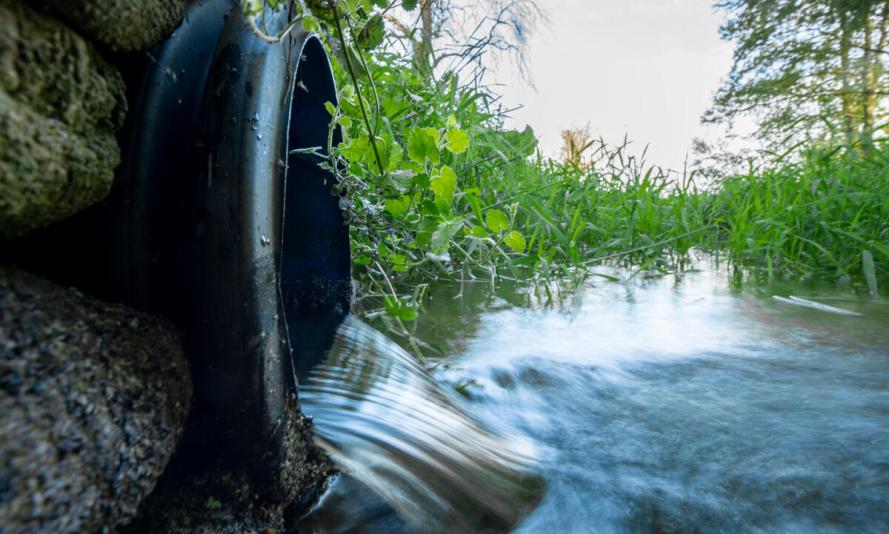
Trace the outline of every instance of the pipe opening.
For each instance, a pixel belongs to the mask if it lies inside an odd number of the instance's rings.
[[[319,166],[327,155],[328,135],[332,118],[324,106],[325,102],[336,104],[336,89],[329,61],[321,42],[316,36],[310,36],[304,41],[292,87],[291,109],[289,118],[281,253],[279,269],[282,301],[287,329],[287,335],[297,377],[304,377],[308,371],[322,356],[331,343],[336,329],[348,312],[351,286],[350,255],[347,229],[335,187],[335,175]],[[333,145],[339,144],[343,136],[337,125],[333,132]],[[291,151],[319,147],[319,155]]]

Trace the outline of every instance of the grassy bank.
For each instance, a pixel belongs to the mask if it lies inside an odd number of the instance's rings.
[[[887,284],[889,273],[889,145],[879,144],[871,148],[811,148],[788,160],[749,168],[747,173],[707,182],[694,173],[676,174],[645,163],[622,148],[598,143],[588,148],[582,166],[541,158],[533,131],[508,131],[496,93],[476,83],[463,83],[453,72],[437,78],[419,73],[407,59],[391,53],[355,54],[353,68],[365,75],[351,75],[339,65],[340,103],[328,109],[346,131],[346,143],[331,148],[350,219],[355,273],[365,296],[381,303],[381,310],[401,323],[414,319],[427,283],[443,279],[514,279],[534,280],[584,276],[592,267],[607,262],[665,272],[683,268],[693,250],[716,254],[738,268],[753,269],[771,278],[792,277],[835,281],[866,289]]]

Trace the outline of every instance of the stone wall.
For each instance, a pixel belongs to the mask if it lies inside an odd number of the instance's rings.
[[[121,159],[114,132],[122,125],[126,109],[124,85],[118,72],[103,59],[91,44],[63,24],[14,0],[0,0],[0,192],[0,238],[13,237],[60,220],[104,198],[110,190],[114,169]]]
[[[110,529],[130,521],[146,496],[153,491],[182,434],[191,401],[191,379],[178,332],[164,320],[124,307],[102,302],[9,265],[0,265],[0,532],[90,532]],[[102,200],[109,193],[121,155],[115,135],[124,122],[126,105],[124,81],[100,50],[132,50],[162,39],[182,15],[182,1],[124,0],[117,2],[0,0],[0,252],[7,240],[56,223]],[[52,15],[52,6],[87,32],[80,34]],[[88,22],[99,9],[105,18]]]
[[[52,9],[57,16],[84,35],[91,38],[114,51],[132,51],[143,50],[157,43],[170,34],[180,21],[185,8],[185,0],[40,0],[40,2]]]
[[[190,404],[191,382],[178,334],[162,320],[118,305],[110,305],[11,267],[0,267],[0,532],[87,532],[118,525],[133,517],[140,502],[153,490],[181,435]]]
[[[31,232],[52,234],[68,217],[103,200],[110,192],[121,156],[116,137],[127,111],[124,81],[113,64],[166,38],[182,18],[186,0],[0,0],[0,532],[97,532],[127,528],[133,532],[242,532],[284,528],[286,506],[298,512],[314,500],[329,474],[330,463],[310,445],[310,424],[299,412],[295,397],[283,427],[288,442],[273,496],[263,496],[251,487],[247,473],[229,468],[194,473],[182,468],[174,452],[185,429],[191,401],[191,380],[179,333],[165,320],[119,305],[105,303],[12,266],[3,244],[43,244]]]

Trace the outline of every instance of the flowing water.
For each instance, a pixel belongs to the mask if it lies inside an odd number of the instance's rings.
[[[301,389],[304,409],[314,417],[319,439],[346,470],[301,525],[300,532],[514,531],[531,533],[741,531],[780,532],[889,532],[889,302],[856,297],[846,290],[780,287],[741,291],[732,288],[725,273],[699,272],[624,283],[596,281],[571,290],[550,286],[551,291],[499,288],[495,294],[484,283],[436,287],[415,333],[437,365],[429,375],[389,341],[353,317],[345,323],[327,360]],[[775,295],[802,297],[861,314],[854,317],[805,308],[771,298]]]

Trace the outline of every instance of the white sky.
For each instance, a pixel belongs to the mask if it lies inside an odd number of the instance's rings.
[[[520,128],[529,123],[541,139],[540,148],[545,155],[556,157],[559,153],[561,130],[590,124],[593,135],[602,136],[610,143],[617,143],[628,133],[637,154],[648,144],[648,162],[679,170],[694,137],[710,138],[713,134],[700,125],[700,116],[709,107],[713,94],[730,69],[733,44],[719,40],[718,29],[722,16],[711,8],[711,0],[538,0],[550,19],[550,28],[537,28],[528,46],[529,69],[534,87],[522,80],[514,66],[504,61],[491,66],[491,80],[498,84],[506,105],[524,107],[512,113],[508,126]]]

